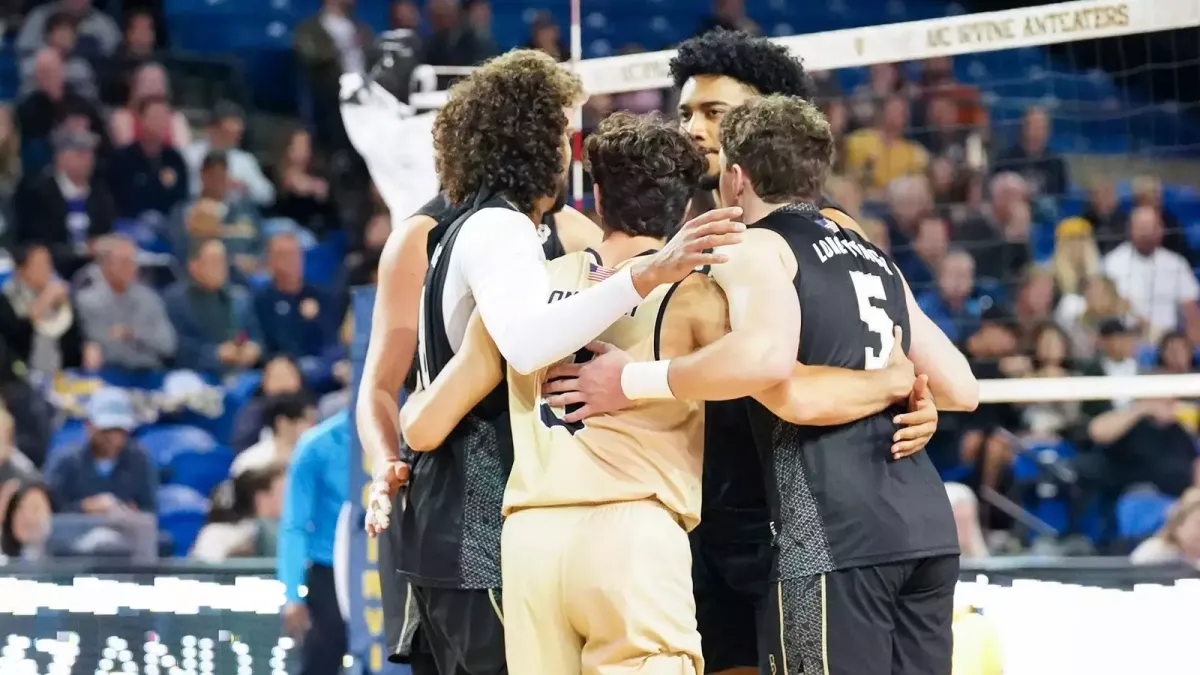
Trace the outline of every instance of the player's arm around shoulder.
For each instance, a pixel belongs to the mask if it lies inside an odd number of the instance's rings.
[[[429,452],[440,446],[455,427],[476,405],[502,381],[503,375],[501,355],[488,333],[477,311],[472,315],[459,350],[429,387],[410,396],[400,413],[400,426],[406,443],[416,452]]]
[[[356,414],[356,424],[365,449],[376,467],[398,460],[399,455],[397,418],[399,410],[399,392],[412,363],[417,343],[420,295],[427,266],[426,245],[429,232],[437,222],[430,216],[416,215],[400,223],[389,236],[380,258],[376,298],[372,313],[371,335],[360,385]]]
[[[711,276],[724,293],[727,302],[730,332],[698,351],[671,361],[668,370],[669,389],[676,398],[699,400],[725,400],[752,395],[781,383],[790,376],[798,351],[801,318],[799,302],[793,282],[797,264],[795,256],[781,237],[771,231],[750,229],[746,232],[742,242],[719,250],[728,257],[726,263],[712,267]]]
[[[602,240],[603,234],[599,226],[586,216],[570,206],[566,206],[554,216],[558,236],[566,253],[578,252],[598,245]]]

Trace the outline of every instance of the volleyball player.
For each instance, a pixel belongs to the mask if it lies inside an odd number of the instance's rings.
[[[746,405],[740,401],[710,402],[706,412],[706,452],[703,524],[692,533],[698,615],[709,672],[731,675],[750,673],[757,669],[756,620],[766,598],[771,560],[771,536],[762,468],[753,452],[747,452],[752,442]],[[800,60],[768,39],[737,31],[713,30],[682,42],[670,65],[671,76],[680,93],[679,115],[682,126],[706,157],[708,169],[702,192],[692,204],[715,204],[719,177],[720,123],[726,113],[749,100],[777,93],[812,100],[816,91]],[[827,218],[864,234],[837,206],[822,195],[818,204]],[[901,432],[897,444],[912,443],[918,430],[914,426]]]
[[[542,373],[523,375],[509,370],[508,380],[516,459],[505,496],[504,576],[507,655],[513,673],[594,673],[634,662],[646,673],[699,673],[700,656],[686,532],[699,520],[703,408],[698,404],[671,400],[636,406],[605,419],[571,424],[542,400]],[[640,257],[651,253],[681,221],[691,192],[703,171],[703,158],[678,129],[654,118],[617,114],[604,121],[586,144],[606,239],[596,249],[550,262],[551,303],[583,290]],[[659,288],[601,336],[647,358],[685,354],[726,334],[727,307],[724,295],[706,275],[695,274],[668,288]],[[435,449],[474,405],[501,381],[502,361],[476,314],[459,351],[429,388],[409,399],[400,416],[406,440],[417,450]],[[899,352],[892,368],[871,372],[802,367],[810,377],[792,380],[809,390],[829,375],[840,376],[846,388],[870,393],[875,412],[909,396],[915,376]],[[802,396],[791,392],[763,400],[786,417],[808,415]],[[854,407],[845,406],[838,413],[854,415]],[[824,422],[848,422],[853,416]]]
[[[958,568],[957,534],[943,486],[928,457],[922,453],[899,460],[887,456],[896,430],[892,409],[831,429],[796,425],[751,402],[750,425],[768,477],[767,491],[774,556],[769,604],[759,625],[762,673],[949,674],[953,594]],[[810,104],[791,96],[753,99],[730,111],[721,123],[720,194],[722,203],[741,205],[749,228],[742,243],[728,249],[729,262],[713,276],[731,298],[746,295],[746,321],[733,324],[731,334],[689,356],[638,364],[618,350],[610,350],[579,368],[575,398],[591,415],[623,407],[636,400],[728,397],[747,390],[735,370],[744,356],[720,348],[741,330],[756,331],[781,317],[764,313],[763,297],[781,294],[799,298],[805,329],[794,321],[800,362],[869,370],[884,366],[894,349],[905,349],[943,408],[969,410],[977,406],[978,386],[963,355],[920,310],[895,264],[862,237],[822,216],[816,203],[832,159],[833,137],[825,118]],[[904,330],[901,345],[892,336],[897,325]]]
[[[433,129],[439,177],[451,203],[468,205],[465,211],[439,233],[424,282],[418,329],[418,380],[423,386],[433,379],[458,348],[471,311],[477,308],[506,360],[519,372],[529,372],[576,351],[658,286],[680,280],[698,266],[723,262],[711,247],[738,241],[741,226],[726,219],[737,210],[717,211],[686,224],[664,249],[563,303],[544,304],[549,284],[536,225],[555,202],[569,162],[568,112],[583,99],[579,81],[541,52],[520,49],[487,62],[451,90],[448,104],[438,113]],[[411,585],[423,632],[441,673],[500,673],[505,671],[498,591],[501,498],[511,460],[511,434],[503,392],[482,402],[438,452],[419,454],[413,469],[400,531],[399,572]],[[380,391],[379,354],[411,341],[402,324],[384,318],[390,309],[383,294],[378,298],[362,393],[363,445],[386,448],[367,452],[384,456],[396,442],[385,438],[396,422],[379,418],[394,410],[395,390]],[[381,264],[380,287],[404,273],[392,268],[400,256],[390,240]],[[397,455],[387,456],[389,471],[401,475]]]

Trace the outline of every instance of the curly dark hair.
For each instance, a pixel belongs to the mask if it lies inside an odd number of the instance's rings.
[[[777,203],[816,199],[820,194],[831,167],[834,149],[833,133],[827,120],[816,106],[798,97],[774,95],[751,100],[731,110],[721,121],[720,132],[721,146],[728,166],[739,165],[745,170],[758,197],[768,203]]]
[[[640,115],[618,112],[605,119],[587,139],[585,145],[585,163],[600,191],[599,209],[605,228],[637,236],[666,237],[680,225],[692,193],[696,189],[705,170],[705,159],[676,123],[668,123],[659,114]]]
[[[762,95],[782,94],[812,100],[816,93],[815,86],[799,58],[793,56],[786,47],[773,43],[768,38],[754,36],[741,31],[715,29],[684,41],[668,66],[676,88],[681,88],[686,81],[695,76],[725,76],[751,87]]]
[[[464,203],[482,189],[503,197],[524,213],[533,213],[536,199],[557,196],[563,179],[564,163],[564,136],[569,122],[562,109],[575,105],[583,96],[582,85],[577,76],[564,69],[545,53],[533,50],[515,50],[487,62],[451,88],[447,105],[438,112],[433,129],[438,174],[443,188],[453,203]]]

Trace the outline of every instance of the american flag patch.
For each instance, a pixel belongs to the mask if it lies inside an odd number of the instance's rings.
[[[616,270],[609,268],[603,267],[593,263],[589,265],[588,280],[594,282],[600,282],[612,276]]]
[[[838,233],[840,229],[837,224],[829,220],[824,218],[820,218],[821,224],[829,231],[834,233]]]

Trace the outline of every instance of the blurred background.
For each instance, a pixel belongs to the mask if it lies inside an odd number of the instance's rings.
[[[300,625],[273,618],[300,600],[314,535],[306,516],[322,487],[292,459],[300,438],[348,432],[353,332],[350,288],[369,284],[392,222],[340,123],[337,77],[363,69],[363,47],[380,31],[409,27],[424,36],[425,64],[465,68],[513,47],[532,47],[567,61],[570,9],[566,0],[0,0],[0,562],[0,672],[266,673],[293,668]],[[945,414],[929,451],[946,481],[969,563],[964,579],[987,588],[1029,578],[1117,590],[1193,577],[1200,566],[1200,400],[1173,398],[1037,402],[1038,377],[1196,373],[1200,332],[1200,113],[1200,10],[1193,3],[1085,3],[1056,19],[1030,2],[907,0],[582,0],[584,59],[668,49],[683,39],[718,26],[776,37],[1025,7],[1015,20],[980,24],[951,38],[997,50],[922,60],[897,52],[893,61],[815,72],[821,103],[838,135],[837,167],[827,189],[894,256],[926,312],[967,352],[979,378],[1027,380],[1023,403],[990,403],[971,414]],[[615,110],[675,112],[674,91],[658,89],[593,96],[584,109],[584,132]],[[355,618],[349,672],[382,666],[364,647],[380,630],[372,609]],[[1160,30],[1095,41],[1089,31],[1124,24],[1153,4]],[[1056,20],[1057,45],[1002,49]],[[1009,620],[1010,647],[1034,631],[1080,629]],[[1000,616],[1030,619],[1041,606],[991,599]],[[378,605],[377,577],[363,577],[357,593]],[[1012,673],[1062,672],[1034,659]],[[1091,672],[1117,672],[1111,659]]]

